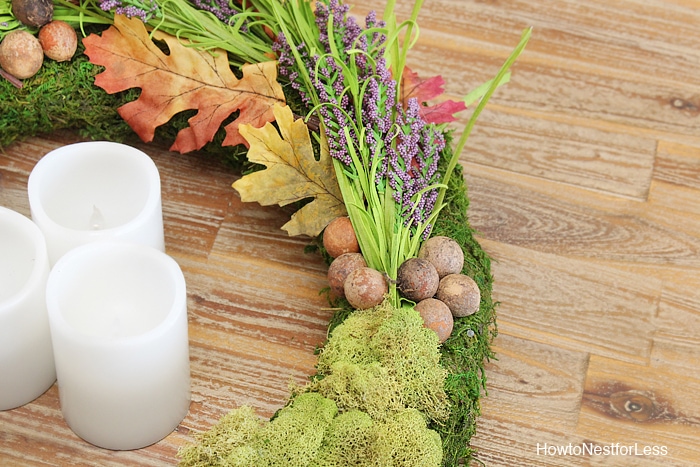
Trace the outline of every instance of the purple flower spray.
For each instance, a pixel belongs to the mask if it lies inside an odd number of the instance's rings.
[[[431,230],[430,219],[438,197],[439,177],[437,165],[445,143],[442,131],[434,125],[426,123],[420,115],[418,100],[410,99],[405,105],[398,100],[398,85],[387,65],[385,54],[387,46],[384,22],[378,21],[374,12],[368,15],[363,29],[349,13],[349,7],[336,0],[322,0],[317,3],[315,15],[319,33],[317,44],[292,44],[282,32],[273,48],[279,55],[280,75],[288,79],[305,104],[319,113],[324,126],[329,152],[336,162],[336,171],[347,208],[364,254],[369,265],[395,278],[398,267],[404,260],[416,253],[421,240],[427,238]],[[302,76],[301,68],[308,70],[308,79]]]

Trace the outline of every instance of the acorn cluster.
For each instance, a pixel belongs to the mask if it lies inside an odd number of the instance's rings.
[[[77,34],[72,26],[62,20],[53,20],[53,0],[12,0],[12,13],[27,29],[16,29],[8,33],[0,43],[0,67],[7,73],[19,80],[29,78],[35,75],[43,65],[44,57],[57,61],[69,61],[74,55],[77,48]],[[36,34],[30,33],[36,29]]]
[[[451,335],[455,318],[468,316],[478,311],[481,299],[479,287],[472,278],[462,273],[464,262],[464,254],[459,244],[448,236],[434,236],[423,243],[416,257],[407,259],[399,268],[395,279],[397,288],[402,297],[414,303],[426,326],[436,332],[441,343]],[[383,273],[369,267],[362,254],[349,218],[341,217],[331,222],[324,232],[323,243],[328,254],[333,258],[328,271],[329,286],[334,296],[343,297],[356,309],[366,309],[379,305],[388,292],[388,284],[392,280]]]

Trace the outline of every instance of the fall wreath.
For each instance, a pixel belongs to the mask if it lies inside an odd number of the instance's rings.
[[[382,17],[370,12],[362,26],[340,0],[48,0],[0,0],[0,96],[0,148],[20,137],[65,128],[76,129],[88,137],[123,141],[135,132],[143,141],[168,141],[174,152],[201,150],[224,156],[246,174],[233,185],[244,200],[268,204],[298,203],[299,208],[283,228],[291,235],[307,235],[329,262],[329,297],[338,310],[329,324],[329,339],[320,351],[317,372],[306,386],[293,388],[288,403],[266,422],[249,407],[236,408],[178,453],[184,466],[363,466],[455,466],[469,458],[481,394],[485,387],[484,361],[492,356],[490,345],[496,331],[489,259],[475,239],[467,218],[468,198],[458,159],[478,115],[495,89],[509,79],[508,69],[528,42],[529,29],[495,77],[457,102],[430,103],[442,93],[442,78],[423,79],[406,67],[406,55],[418,36],[417,18],[423,0],[415,0],[412,16],[399,24],[394,14],[394,0],[389,0]],[[474,104],[469,122],[455,142],[448,126],[454,114]],[[37,42],[43,52],[37,63],[14,64],[13,57],[35,50]],[[431,252],[436,240],[448,246]],[[85,39],[72,43],[70,32]],[[471,287],[471,298],[459,295]]]

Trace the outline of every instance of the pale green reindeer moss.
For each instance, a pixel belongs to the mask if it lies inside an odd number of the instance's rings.
[[[441,439],[438,433],[425,427],[424,419],[421,413],[414,409],[408,409],[392,416],[385,423],[378,426],[376,432],[376,439],[374,449],[378,456],[378,462],[371,465],[390,467],[418,467],[437,466],[441,465],[443,456]]]
[[[340,409],[344,411],[353,410],[361,410],[376,420],[384,420],[388,415],[402,410],[405,406],[401,393],[402,385],[390,371],[378,362],[361,365],[346,361],[338,361],[333,364],[327,377],[317,380],[310,388],[335,401]]]
[[[312,390],[319,390],[330,397],[334,394],[344,404],[367,411],[374,409],[377,404],[387,403],[385,411],[390,412],[392,406],[416,408],[433,421],[443,420],[450,413],[444,386],[447,371],[440,365],[439,341],[435,333],[423,326],[422,318],[413,308],[405,307],[395,309],[386,302],[375,309],[356,311],[334,330],[318,358],[316,383],[311,385]],[[385,369],[383,376],[377,368]],[[347,364],[360,366],[355,368]]]
[[[298,396],[286,407],[280,410],[278,416],[270,422],[261,420],[250,407],[245,406],[227,413],[212,429],[197,436],[197,444],[184,447],[180,450],[181,466],[200,467],[271,467],[275,466],[306,467],[315,459],[328,430],[337,412],[336,403],[315,393],[306,393]]]
[[[372,465],[375,456],[373,450],[367,448],[372,444],[375,429],[373,420],[367,413],[357,410],[351,410],[342,413],[334,419],[324,440],[316,458],[310,467],[332,467]]]
[[[438,433],[426,428],[424,416],[416,409],[405,409],[391,415],[382,422],[374,421],[364,412],[352,411],[341,414],[334,421],[315,462],[309,467],[346,467],[350,466],[367,467],[412,467],[421,466],[430,467],[442,465],[442,448],[441,439]]]
[[[227,413],[216,425],[206,432],[200,433],[197,437],[199,443],[197,447],[192,446],[182,449],[180,454],[183,458],[183,464],[193,467],[210,467],[225,466],[236,467],[250,465],[255,461],[256,453],[252,446],[258,434],[266,422],[257,416],[251,407],[245,406]]]
[[[334,330],[319,358],[319,372],[314,381],[294,395],[289,403],[269,422],[260,422],[250,408],[240,408],[223,417],[210,431],[198,436],[197,442],[180,450],[181,467],[225,466],[236,467],[311,467],[358,466],[407,467],[411,466],[438,467],[442,461],[442,440],[438,433],[428,428],[427,420],[438,421],[449,415],[449,404],[444,388],[447,373],[439,364],[440,356],[437,337],[423,326],[419,314],[410,308],[395,309],[386,303],[374,309],[357,312]]]
[[[253,444],[259,457],[251,467],[273,466],[304,467],[308,466],[316,456],[331,423],[338,411],[335,402],[316,393],[304,393],[294,398],[291,404],[278,412],[277,416],[261,430]]]

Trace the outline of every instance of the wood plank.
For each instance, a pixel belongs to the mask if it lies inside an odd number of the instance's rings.
[[[647,82],[670,81],[689,84],[696,82],[695,70],[700,59],[699,39],[694,28],[700,21],[700,14],[693,0],[675,3],[662,0],[647,0],[585,1],[567,0],[559,1],[554,9],[548,4],[520,0],[505,2],[490,1],[433,0],[422,10],[419,20],[423,37],[434,32],[443,34],[446,40],[440,48],[449,47],[469,48],[459,42],[465,38],[474,39],[484,43],[477,48],[503,52],[514,46],[522,29],[532,25],[535,33],[528,49],[528,54],[540,61],[564,67],[576,67],[595,70],[596,74],[633,76],[638,80]],[[385,2],[353,1],[357,14],[362,14],[373,8],[381,12]],[[412,1],[397,1],[397,14],[400,19],[409,18]]]
[[[484,399],[482,407],[487,413],[498,406],[498,412],[508,413],[510,421],[516,422],[523,426],[556,426],[558,430],[567,430],[576,428],[583,390],[584,377],[588,363],[588,353],[567,350],[560,347],[509,335],[502,330],[494,342],[493,349],[497,358],[486,365],[488,384],[488,397]]]
[[[649,368],[596,356],[592,356],[589,364],[580,419],[576,433],[586,438],[608,442],[629,445],[666,447],[668,455],[646,455],[641,457],[660,463],[671,461],[691,465],[700,458],[700,447],[696,442],[700,436],[700,379],[679,374],[665,368]],[[668,381],[676,381],[670,388]]]
[[[492,240],[552,254],[609,260],[617,262],[683,266],[694,267],[700,266],[700,239],[695,234],[700,228],[699,220],[685,216],[674,217],[662,206],[658,207],[556,183],[530,178],[467,163],[466,170],[471,197],[470,222],[484,236]]]
[[[555,120],[534,119],[529,116],[491,108],[481,114],[478,125],[469,138],[468,145],[461,159],[466,162],[475,163],[564,183],[643,200],[647,197],[654,167],[656,141],[650,138],[629,135],[614,131],[608,131]]]
[[[694,146],[681,144],[665,141],[660,141],[658,147],[658,152],[654,172],[654,180],[669,183],[677,186],[700,190],[700,179],[697,174],[700,174],[700,146]]]
[[[327,271],[327,266],[318,255],[303,253],[306,247],[312,245],[313,239],[305,236],[291,237],[281,228],[298,208],[294,203],[285,207],[273,206],[262,206],[255,202],[249,203],[243,203],[237,193],[233,190],[225,218],[217,235],[216,242],[212,248],[212,255],[223,257],[241,255],[247,255],[265,261],[285,264],[291,266],[298,265],[303,268],[309,268],[303,272],[313,272],[324,276]]]
[[[691,217],[696,218],[700,215],[700,203],[697,202],[700,197],[700,190],[666,182],[653,180],[650,186],[650,193],[649,202],[661,212],[666,214],[661,218],[670,218],[674,220],[678,220],[687,219]]]
[[[189,278],[189,291],[196,304],[192,317],[197,323],[224,333],[228,332],[241,334],[250,338],[255,337],[274,344],[284,344],[290,347],[298,347],[311,352],[325,337],[327,323],[332,313],[324,297],[318,294],[325,279],[308,274],[298,274],[290,268],[276,266],[272,263],[260,263],[253,260],[235,259],[225,263],[207,263],[204,267],[195,269],[180,257],[180,261]],[[264,300],[258,297],[261,284],[265,284]]]
[[[542,343],[549,343],[562,348],[590,352],[629,362],[645,363],[650,356],[653,322],[661,289],[661,281],[636,274],[609,268],[596,262],[565,257],[482,239],[481,243],[493,258],[494,298],[499,301],[499,329],[505,333]]]
[[[668,332],[659,331],[654,335],[653,342],[653,346],[650,358],[650,366],[666,369],[670,369],[676,373],[688,376],[698,376],[700,373],[700,339],[697,332],[692,336],[679,336],[675,329]]]
[[[530,62],[526,52],[513,68],[513,79],[496,93],[492,99],[494,104],[523,111],[535,111],[552,116],[594,120],[605,126],[612,123],[618,129],[627,128],[631,134],[637,134],[640,128],[652,135],[668,133],[697,138],[700,104],[694,104],[698,90],[697,85],[660,82],[651,91],[647,83],[642,82],[633,77],[602,76],[592,71],[574,69]],[[446,91],[452,96],[465,94],[465,89],[472,89],[495,75],[506,57],[483,53],[465,55],[461,47],[445,51],[438,57],[432,52],[438,44],[446,41],[444,36],[426,37],[415,47],[410,64],[418,73],[427,76],[441,74],[446,82]]]
[[[679,276],[672,281],[667,279],[664,284],[664,288],[659,305],[659,311],[656,324],[659,331],[665,335],[678,337],[683,341],[687,339],[696,340],[700,334],[700,286],[700,273],[696,270],[691,271],[680,271]],[[695,363],[700,370],[700,361],[695,360]]]
[[[225,169],[218,157],[203,153],[195,153],[185,157],[162,148],[156,148],[150,145],[138,145],[137,147],[152,157],[160,172],[162,191],[168,194],[168,201],[163,207],[164,227],[166,235],[166,244],[171,245],[171,252],[176,248],[181,248],[185,254],[206,257],[212,248],[217,233],[227,211],[230,199],[234,194],[231,184],[233,172],[227,178]]]
[[[578,445],[585,442],[585,438],[557,430],[557,422],[535,426],[512,421],[506,412],[496,409],[491,409],[485,404],[483,414],[478,427],[478,432],[474,440],[473,447],[477,449],[474,465],[534,467],[548,466],[555,467],[567,467],[586,466],[590,465],[587,458],[578,456],[548,455],[546,451],[552,447],[567,446],[571,443]]]
[[[691,224],[685,228],[686,231],[697,232],[697,224],[695,220],[700,216],[700,165],[700,145],[684,145],[663,140],[659,142],[653,178],[650,188],[649,204],[654,206],[656,212],[662,213],[661,219],[666,218],[675,225]]]

